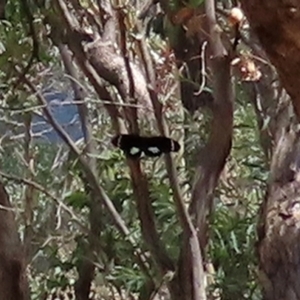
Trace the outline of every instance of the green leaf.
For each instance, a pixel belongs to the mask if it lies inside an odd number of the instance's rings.
[[[83,192],[79,191],[75,191],[70,195],[65,198],[66,203],[74,208],[82,209],[86,206],[88,205],[88,199],[89,199],[87,195]]]

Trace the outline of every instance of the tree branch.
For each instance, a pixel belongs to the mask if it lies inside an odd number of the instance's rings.
[[[116,52],[114,42],[103,38],[99,38],[86,45],[87,57],[89,62],[101,77],[112,85],[116,87],[122,99],[125,103],[129,101],[130,83],[127,75],[125,63],[123,57]],[[78,23],[71,15],[65,3],[60,0],[55,0],[56,4],[60,11],[68,30],[68,44],[75,43],[80,44],[83,41],[83,32]],[[130,67],[132,72],[132,76],[135,84],[135,94],[136,102],[145,106],[145,108],[150,108],[151,103],[147,89],[147,84],[141,71],[138,66],[131,62]],[[104,31],[103,36],[106,35]],[[147,114],[144,116],[149,117]],[[105,27],[109,29],[111,27]],[[132,119],[131,122],[135,122]],[[128,118],[129,122],[130,118]]]
[[[79,268],[78,269],[79,276],[75,284],[75,293],[78,298],[88,298],[92,281],[94,276],[95,266],[93,262],[95,255],[99,253],[99,238],[103,225],[101,221],[102,220],[101,216],[103,215],[101,202],[94,188],[89,195],[90,201],[89,213],[90,227],[88,238],[89,243],[87,251],[86,258],[83,258]],[[72,62],[70,54],[67,47],[60,43],[58,45],[63,62],[67,73],[70,75],[71,83],[76,101],[81,101],[76,103],[81,123],[81,127],[84,135],[86,158],[90,168],[95,174],[97,173],[96,148],[95,142],[92,135],[92,127],[89,119],[88,110],[84,100],[85,96],[83,90],[79,85],[79,77],[75,68]],[[86,187],[89,184],[83,175],[82,181]]]
[[[142,171],[139,162],[135,162],[128,160],[127,162],[130,168],[133,188],[143,235],[149,249],[162,274],[164,274],[170,270],[174,270],[174,264],[168,255],[166,250],[159,237],[155,224],[155,215],[151,203],[146,175]],[[129,87],[129,83],[123,57],[116,54],[112,43],[98,39],[92,43],[88,44],[87,51],[88,61],[97,73],[100,76],[115,86],[124,102],[128,101]],[[70,35],[68,41],[72,50],[76,56],[80,53],[85,57],[87,56],[82,50],[80,34],[76,29],[76,25],[66,8],[65,4],[60,0],[55,0],[65,21]],[[147,83],[140,69],[135,64],[130,64],[135,84],[135,97],[139,103],[151,102],[147,88]],[[135,126],[131,126],[131,130],[136,130]],[[74,40],[77,43],[75,47]],[[133,123],[137,122],[134,119]]]
[[[215,17],[214,4],[214,0],[206,0],[206,5],[209,30],[209,49],[211,57],[210,65],[213,73],[213,86],[214,102],[212,106],[213,119],[211,125],[211,131],[209,139],[205,148],[200,150],[198,154],[199,160],[199,165],[195,176],[192,194],[192,198],[190,210],[195,219],[197,226],[197,231],[203,236],[200,238],[202,250],[206,244],[206,215],[211,207],[213,198],[213,193],[217,183],[220,174],[225,164],[226,160],[231,148],[233,124],[233,94],[231,80],[230,58],[227,55],[220,38],[220,33],[216,26],[216,21]]]
[[[38,183],[32,180],[30,180],[23,178],[14,176],[1,171],[0,172],[0,176],[9,180],[15,181],[17,183],[21,183],[33,188],[40,192],[44,194],[51,199],[58,205],[64,209],[70,215],[71,219],[79,225],[84,233],[88,233],[88,228],[82,224],[82,222],[78,216],[74,213],[72,209],[71,209],[62,201],[47,191],[48,190]]]
[[[130,232],[121,216],[120,216],[112,202],[103,189],[98,183],[97,176],[91,168],[86,160],[82,155],[80,151],[70,137],[58,122],[54,118],[48,108],[47,103],[43,96],[25,76],[24,81],[29,88],[36,96],[41,105],[43,105],[43,111],[49,122],[56,131],[63,141],[67,144],[71,151],[78,159],[83,169],[88,180],[92,187],[97,193],[101,201],[105,206],[110,214],[115,224],[118,229],[127,239],[133,247],[135,256],[142,270],[146,272],[147,268],[145,264],[146,259],[140,251],[140,250],[136,248],[137,243],[130,234]]]
[[[213,76],[212,80],[214,101],[212,108],[213,117],[211,125],[211,132],[206,146],[197,153],[199,164],[195,176],[192,191],[191,204],[189,210],[193,218],[197,231],[202,253],[204,253],[207,242],[207,224],[206,217],[212,208],[213,202],[213,194],[221,172],[225,164],[226,160],[231,148],[233,124],[233,97],[231,81],[230,64],[230,60],[222,43],[216,21],[215,12],[215,0],[205,0],[205,6],[209,35],[209,42],[208,46],[209,50],[210,64]],[[206,297],[202,289],[202,294],[198,293],[199,297]],[[185,277],[190,273],[187,269]]]
[[[108,42],[104,42],[100,39],[99,39],[87,45],[87,57],[89,61],[96,71],[103,79],[107,81],[111,84],[116,87],[122,99],[126,103],[130,103],[128,97],[130,90],[129,88],[130,84],[127,74],[124,59],[120,56],[116,54],[112,43]],[[141,71],[138,67],[131,62],[130,67],[132,73],[132,77],[135,85],[135,89],[134,96],[135,94],[136,103],[142,104],[144,107],[150,111],[151,100],[147,88],[147,84]],[[143,114],[142,110],[140,113]]]
[[[165,162],[170,185],[173,192],[175,205],[176,205],[178,215],[184,232],[184,236],[188,239],[192,258],[194,295],[195,299],[205,299],[204,276],[201,253],[196,230],[193,224],[190,216],[183,201],[182,194],[178,181],[178,176],[173,158],[170,154],[165,154]],[[149,93],[154,110],[159,132],[163,136],[168,136],[168,128],[162,113],[162,105],[157,96],[156,92],[154,91],[155,83],[155,73],[151,58],[148,51],[144,40],[140,40],[140,48],[142,53],[143,61],[146,72],[146,78],[149,83],[148,88]],[[177,293],[176,298],[182,293],[178,289],[177,283],[173,280],[171,283],[170,289],[171,293]]]

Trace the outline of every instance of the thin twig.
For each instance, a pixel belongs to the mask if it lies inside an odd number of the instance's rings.
[[[89,201],[90,205],[89,210],[89,215],[90,229],[88,235],[88,241],[89,245],[84,259],[78,268],[78,277],[75,284],[76,288],[76,297],[78,298],[85,297],[85,291],[89,291],[93,276],[87,276],[87,273],[93,273],[92,268],[95,268],[95,265],[90,263],[94,260],[95,255],[99,256],[101,252],[100,250],[98,237],[100,236],[104,225],[102,221],[103,209],[99,202],[99,198],[96,191],[92,188],[89,194]],[[77,83],[79,80],[79,76],[71,57],[69,50],[66,45],[59,42],[58,46],[64,65],[66,72],[75,80],[71,80],[71,85],[74,92],[74,98],[77,100],[81,100],[82,104],[77,104],[77,108],[84,138],[85,146],[86,158],[90,168],[95,174],[97,171],[97,161],[95,157],[97,153],[96,144],[92,134],[92,129],[87,106],[85,100],[86,94],[82,88]],[[89,189],[89,183],[85,176],[80,176],[86,190],[87,194]]]
[[[56,131],[63,141],[67,144],[71,151],[77,158],[83,169],[87,178],[97,193],[102,202],[106,207],[119,231],[125,236],[132,246],[134,250],[134,254],[138,261],[140,266],[146,274],[148,273],[146,264],[144,263],[148,260],[144,256],[140,249],[137,248],[137,243],[131,235],[129,230],[127,226],[121,216],[116,209],[114,205],[103,189],[98,182],[97,176],[89,166],[89,165],[85,158],[82,156],[80,151],[76,145],[71,138],[62,127],[55,119],[49,109],[46,101],[43,96],[29,80],[25,76],[24,81],[25,83],[36,96],[41,105],[45,106],[43,110],[45,115],[48,119],[49,122]]]
[[[56,103],[49,102],[52,107],[57,107],[73,105],[81,104],[86,103],[97,104],[101,104],[111,106],[116,106],[132,108],[137,108],[142,109],[153,112],[153,110],[142,105],[126,103],[118,103],[110,101],[100,100],[89,100],[85,101],[79,100],[72,100],[68,101],[63,101]],[[12,115],[18,114],[22,114],[27,112],[31,112],[37,110],[42,109],[46,106],[44,105],[35,105],[28,108],[20,109],[13,109],[13,110],[7,107],[2,107],[0,104],[0,110],[9,111],[10,111]]]
[[[206,71],[205,54],[205,50],[207,45],[207,41],[204,41],[201,48],[201,85],[198,91],[193,94],[197,96],[200,95],[204,88],[205,88],[206,82]]]
[[[117,89],[124,101],[128,100],[128,86],[126,80],[126,76],[122,75],[124,63],[121,57],[113,52],[112,43],[104,44],[101,39],[89,44],[95,51],[94,53],[89,51],[88,55],[90,59],[86,59],[87,55],[80,45],[80,40],[78,43],[70,39],[69,43],[72,50],[75,54],[76,59],[82,64],[84,72],[88,70],[87,74],[96,91],[102,93],[98,80],[100,77],[112,83]],[[71,151],[76,154],[90,183],[94,187],[112,216],[117,227],[130,242],[134,248],[134,253],[143,272],[152,280],[147,267],[145,263],[148,259],[141,253],[140,249],[136,249],[136,244],[123,220],[102,188],[98,183],[96,175],[88,168],[85,160],[64,136],[64,139],[70,147]],[[172,263],[167,255],[165,250],[161,245],[158,233],[155,229],[153,236],[152,231],[147,236],[151,239],[147,241],[151,249],[152,254],[156,255],[156,260],[161,266],[173,267]],[[66,6],[61,0],[56,0],[59,9],[66,23],[69,33],[72,35],[77,28],[73,26]],[[143,203],[148,205],[145,209],[151,208],[151,201],[148,195],[148,189],[140,188],[139,184],[145,179],[140,172],[135,172],[137,180],[136,182],[138,186],[137,190],[140,197],[147,196],[143,199]],[[144,100],[148,95],[143,92],[147,91],[145,83],[145,89],[142,85],[142,93],[139,89],[139,99]],[[108,55],[112,61],[101,61],[101,50],[103,55]],[[51,120],[53,127],[62,133],[62,130]],[[136,68],[135,71],[135,76],[142,73]],[[116,111],[114,117],[118,118],[119,114]],[[153,213],[146,210],[145,213]],[[144,227],[144,234],[147,233]],[[131,170],[135,169],[131,165]],[[45,115],[47,113],[44,108]],[[167,264],[163,264],[166,260]]]
[[[128,97],[128,102],[134,102],[134,104],[136,104],[135,93],[135,84],[132,69],[130,64],[129,53],[127,48],[126,33],[126,29],[125,20],[126,16],[125,13],[122,8],[117,8],[117,18],[119,26],[120,32],[120,47],[121,51],[124,61],[125,67],[128,77],[129,84]],[[129,121],[131,126],[130,131],[132,133],[136,133],[136,135],[139,131],[137,119],[137,109],[130,109],[130,120],[127,121]]]
[[[34,181],[8,174],[2,171],[0,171],[0,176],[1,176],[9,180],[15,181],[15,182],[24,184],[33,188],[41,192],[51,199],[57,204],[63,208],[66,212],[68,212],[71,217],[82,229],[84,233],[88,233],[88,228],[83,225],[79,217],[76,216],[72,209],[71,209],[60,200],[49,192],[43,186],[38,183]]]

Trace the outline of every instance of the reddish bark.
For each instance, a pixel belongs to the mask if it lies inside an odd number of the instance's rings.
[[[300,2],[296,0],[242,0],[242,6],[248,19],[251,27],[258,37],[271,62],[276,68],[283,85],[291,97],[296,114],[300,119],[300,95],[299,91],[300,83],[300,33]]]

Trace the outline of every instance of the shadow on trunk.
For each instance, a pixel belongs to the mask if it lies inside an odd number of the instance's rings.
[[[26,277],[24,260],[25,262],[24,254],[20,239],[18,235],[17,226],[10,202],[7,194],[3,185],[0,182],[0,203],[1,207],[0,214],[0,276],[0,291],[1,299],[10,300],[29,300],[28,287]]]

